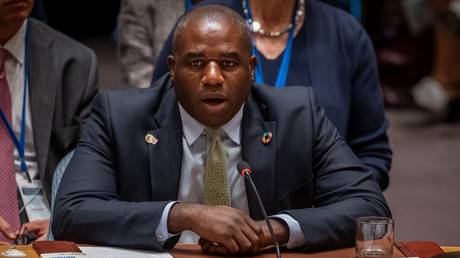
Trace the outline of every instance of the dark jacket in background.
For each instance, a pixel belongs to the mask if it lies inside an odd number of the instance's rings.
[[[98,91],[97,84],[97,64],[96,57],[93,51],[74,40],[38,21],[33,19],[29,19],[29,45],[30,49],[29,78],[30,104],[35,149],[38,166],[38,174],[42,181],[46,195],[50,199],[51,186],[53,174],[58,163],[68,152],[74,148],[79,136],[80,127],[84,119],[89,116],[92,102]]]

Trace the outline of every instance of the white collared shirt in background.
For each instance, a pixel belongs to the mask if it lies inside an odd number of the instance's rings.
[[[19,140],[20,138],[21,130],[22,114],[24,87],[24,63],[25,37],[27,24],[27,20],[25,20],[18,32],[8,41],[2,47],[9,52],[5,62],[6,75],[12,99],[12,123],[13,129]],[[36,154],[34,145],[30,106],[30,91],[28,89],[26,101],[26,126],[25,139],[25,158],[31,178],[35,178],[38,172]],[[14,149],[14,156],[15,170],[18,174],[21,171],[19,154],[16,147]]]

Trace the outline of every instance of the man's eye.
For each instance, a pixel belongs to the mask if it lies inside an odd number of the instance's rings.
[[[195,61],[190,61],[189,64],[194,67],[198,67],[202,65],[203,62],[200,60],[193,60]]]
[[[231,68],[235,66],[236,64],[236,62],[230,61],[223,61],[222,64],[224,67],[225,68]]]

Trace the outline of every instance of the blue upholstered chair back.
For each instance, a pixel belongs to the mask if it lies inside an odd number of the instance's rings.
[[[51,214],[49,226],[48,236],[48,240],[54,240],[54,238],[51,230],[52,218],[53,211],[54,207],[54,204],[58,188],[61,180],[66,168],[70,161],[74,153],[74,150],[73,150],[67,154],[58,164],[55,170],[53,177],[51,192]]]

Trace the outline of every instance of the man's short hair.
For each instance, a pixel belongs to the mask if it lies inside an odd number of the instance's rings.
[[[191,22],[194,22],[196,25],[199,21],[206,20],[213,22],[217,22],[221,23],[225,22],[229,22],[238,28],[240,32],[240,39],[243,46],[248,49],[249,53],[251,53],[252,42],[251,38],[251,34],[248,28],[246,21],[237,13],[231,9],[224,6],[216,5],[206,5],[204,6],[198,7],[191,10],[181,17],[178,22],[173,35],[172,44],[172,51],[174,54],[177,49],[179,40],[185,31],[186,26]]]

